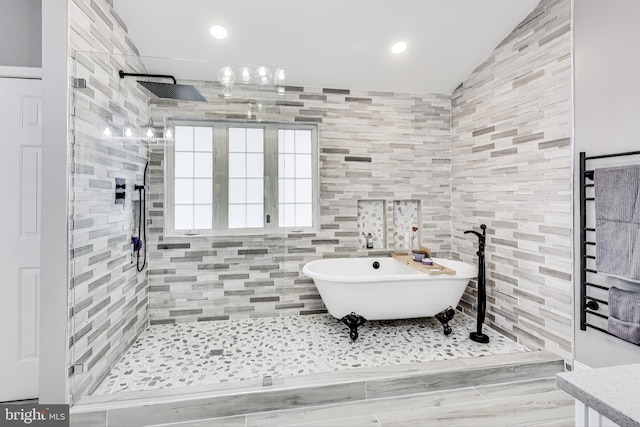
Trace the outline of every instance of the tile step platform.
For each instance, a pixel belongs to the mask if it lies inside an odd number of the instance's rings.
[[[359,401],[465,388],[548,378],[564,370],[564,361],[560,356],[548,351],[528,351],[523,352],[383,367],[354,369],[329,373],[305,375],[287,378],[286,382],[269,386],[251,386],[242,388],[209,390],[186,388],[178,395],[176,389],[170,389],[85,398],[71,408],[71,426],[95,427],[138,426],[174,423],[245,414]]]

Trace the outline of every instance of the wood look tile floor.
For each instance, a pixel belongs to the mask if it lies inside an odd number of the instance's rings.
[[[372,427],[453,426],[561,426],[574,427],[574,399],[556,387],[554,377],[544,379],[465,388],[449,391],[425,393],[404,396],[285,410],[256,413],[227,417],[206,419],[181,423],[156,424],[152,427],[168,426],[193,427],[276,427],[298,426],[321,427],[351,427],[368,426]]]

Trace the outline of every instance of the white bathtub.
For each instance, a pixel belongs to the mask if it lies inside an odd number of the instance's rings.
[[[309,262],[303,268],[303,274],[312,278],[329,313],[339,319],[354,312],[368,320],[402,319],[434,316],[450,307],[456,308],[470,279],[477,277],[477,267],[463,262],[434,258],[434,262],[452,269],[456,271],[456,275],[439,275],[431,276],[395,259],[389,258],[359,258],[325,259]],[[378,270],[373,267],[374,261],[380,264]]]

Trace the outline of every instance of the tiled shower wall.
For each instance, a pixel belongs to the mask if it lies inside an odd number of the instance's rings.
[[[73,402],[81,395],[92,390],[107,373],[148,322],[148,285],[146,269],[139,274],[131,262],[130,245],[133,222],[132,196],[134,183],[141,183],[147,156],[147,146],[134,141],[122,141],[122,130],[125,124],[139,128],[148,120],[148,97],[137,89],[135,81],[122,81],[117,74],[119,69],[140,69],[136,50],[127,36],[127,29],[113,9],[109,0],[75,0],[70,3],[70,72],[73,77],[86,79],[86,89],[71,89],[71,119],[70,231],[69,354],[70,391]],[[127,187],[125,206],[114,204],[115,178],[125,178]],[[104,138],[103,131],[107,124],[111,125],[114,138]]]
[[[452,240],[454,257],[470,262],[476,262],[477,238],[462,233],[485,222],[487,226],[488,322],[505,334],[532,348],[547,348],[570,359],[572,335],[571,326],[572,265],[571,216],[571,123],[571,65],[570,0],[543,0],[531,13],[452,94],[452,201],[453,223]],[[474,311],[476,302],[475,286],[464,295],[462,306],[465,311]]]
[[[414,95],[376,92],[354,92],[349,90],[288,87],[284,97],[268,100],[260,100],[265,95],[240,86],[234,87],[234,96],[225,102],[218,84],[197,84],[204,96],[216,106],[164,101],[152,103],[154,123],[162,123],[165,118],[225,119],[245,119],[250,105],[255,112],[259,100],[267,117],[259,115],[257,119],[317,124],[319,133],[320,207],[320,226],[315,233],[246,237],[164,237],[164,157],[162,144],[153,147],[151,155],[150,228],[150,323],[167,323],[247,317],[306,314],[325,311],[312,280],[302,275],[301,270],[305,262],[324,257],[365,256],[369,254],[388,254],[389,250],[379,249],[369,252],[361,248],[358,239],[357,212],[358,200],[387,200],[387,218],[393,218],[393,200],[419,200],[422,208],[422,243],[441,256],[450,256],[450,97],[442,95]]]

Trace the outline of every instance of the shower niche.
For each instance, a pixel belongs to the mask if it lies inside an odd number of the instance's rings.
[[[384,200],[358,200],[357,205],[358,248],[363,249],[367,249],[367,238],[370,233],[373,240],[373,248],[368,249],[383,249],[387,247],[386,236],[386,210],[387,202]]]
[[[358,249],[367,249],[367,237],[370,232],[373,239],[373,249],[384,249],[407,250],[421,246],[421,228],[422,220],[420,200],[409,200],[357,200],[357,209]],[[418,228],[414,232],[413,228]]]
[[[393,221],[391,226],[393,231],[393,249],[411,249],[416,248],[420,245],[421,237],[421,204],[419,200],[394,200],[391,207]],[[418,230],[413,231],[414,227]]]

